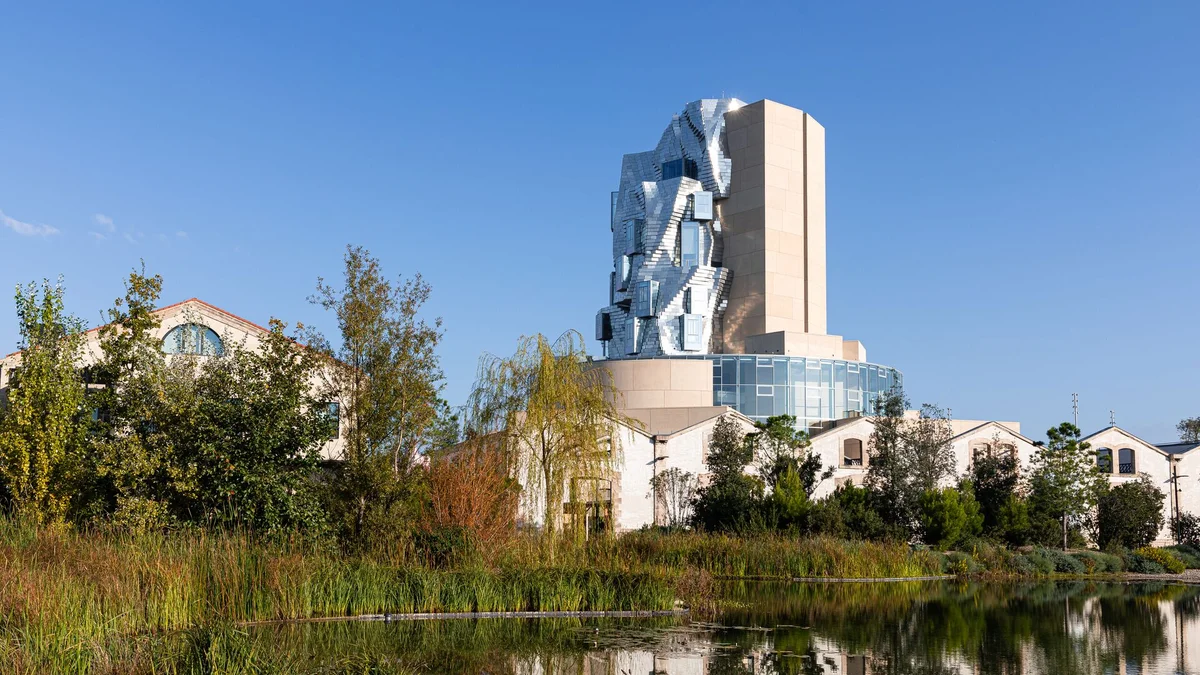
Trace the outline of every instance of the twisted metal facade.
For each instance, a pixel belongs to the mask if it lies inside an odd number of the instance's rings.
[[[604,344],[607,359],[711,353],[715,351],[731,275],[721,264],[722,230],[713,202],[728,195],[732,170],[725,137],[725,113],[745,104],[731,98],[699,100],[688,104],[680,114],[674,116],[654,151],[624,155],[619,190],[612,195],[613,269],[609,276],[610,302],[596,316],[596,338]]]

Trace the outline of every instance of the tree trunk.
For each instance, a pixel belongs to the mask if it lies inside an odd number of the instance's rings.
[[[1064,553],[1068,547],[1068,538],[1067,517],[1065,513],[1062,517],[1062,546]]]

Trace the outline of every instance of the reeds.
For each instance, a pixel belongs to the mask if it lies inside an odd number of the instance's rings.
[[[0,660],[19,672],[134,672],[143,664],[159,671],[159,660],[180,650],[163,637],[256,621],[385,613],[442,612],[652,610],[672,608],[675,597],[668,579],[651,574],[592,570],[572,559],[570,565],[541,565],[504,569],[437,570],[341,556],[306,544],[257,542],[236,534],[187,533],[134,535],[76,531],[65,529],[32,531],[15,523],[0,521]],[[206,651],[251,659],[235,649],[239,642],[219,636],[208,638]]]

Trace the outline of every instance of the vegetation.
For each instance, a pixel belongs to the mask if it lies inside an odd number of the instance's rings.
[[[648,487],[666,526],[613,538],[602,504],[622,456],[620,417],[607,371],[590,362],[579,334],[524,338],[511,358],[485,357],[462,424],[441,398],[440,323],[421,318],[432,289],[418,276],[392,283],[368,251],[349,247],[339,288],[320,281],[314,301],[338,318],[337,340],[273,319],[253,346],[226,338],[222,358],[208,358],[199,331],[182,331],[177,353],[165,354],[155,311],[163,279],[133,271],[98,335],[98,359],[81,369],[82,324],[65,313],[62,284],[18,288],[22,364],[0,412],[0,655],[19,672],[288,672],[290,664],[263,656],[245,635],[245,622],[372,613],[521,610],[668,609],[680,600],[705,612],[717,607],[714,580],[729,578],[909,578],[942,574],[1011,577],[1177,571],[1200,564],[1200,524],[1188,513],[1171,523],[1181,545],[1170,550],[1147,548],[1161,527],[1162,492],[1145,479],[1108,489],[1077,429],[1067,423],[1053,429],[1023,482],[1011,457],[977,456],[967,476],[956,476],[948,415],[932,404],[910,417],[902,391],[878,400],[865,484],[844,483],[819,500],[818,488],[832,476],[790,416],[771,417],[747,433],[733,415],[718,419],[708,448],[706,481],[678,469],[656,472]],[[1106,551],[1057,551],[1043,546],[1080,544],[1086,530]],[[518,528],[521,499],[546,527],[538,531]],[[345,452],[340,462],[326,462],[321,453],[335,437]],[[350,660],[344,666],[376,673],[383,665]]]
[[[564,490],[569,490],[570,503],[580,506],[599,499],[598,491],[607,485],[622,452],[618,423],[625,419],[618,411],[613,396],[610,371],[591,365],[581,335],[571,330],[553,342],[541,335],[522,338],[515,354],[507,359],[487,355],[481,360],[478,379],[469,404],[468,435],[499,444],[514,466],[514,472],[526,488],[524,492],[531,514],[541,511],[549,543],[564,525],[562,517]]]
[[[79,471],[86,431],[81,421],[84,395],[76,374],[82,347],[82,323],[64,312],[64,289],[60,281],[57,285],[43,282],[40,292],[35,284],[17,288],[15,299],[23,353],[18,380],[0,414],[0,496],[10,511],[19,517],[38,523],[60,523],[66,518],[74,486],[80,478]]]
[[[428,323],[420,316],[432,290],[419,274],[395,284],[385,277],[378,260],[362,247],[346,247],[342,288],[335,288],[319,278],[316,295],[310,300],[335,315],[341,336],[336,347],[315,331],[307,336],[309,344],[326,354],[332,390],[338,393],[344,432],[344,455],[328,480],[325,505],[344,543],[358,549],[403,545],[410,536],[425,494],[422,477],[414,465],[419,450],[428,448],[445,428],[437,422],[444,408],[439,398],[442,377],[436,348],[442,337],[440,318]]]
[[[1069,423],[1064,423],[1047,431],[1049,443],[1035,454],[1028,487],[1031,511],[1039,516],[1041,540],[1046,542],[1054,528],[1047,523],[1057,521],[1061,528],[1061,543],[1064,550],[1069,547],[1069,532],[1072,526],[1081,528],[1107,486],[1107,480],[1096,465],[1095,456],[1086,442],[1080,442],[1080,429]]]
[[[1176,428],[1179,433],[1181,442],[1188,443],[1200,443],[1200,417],[1190,417],[1182,420],[1178,423]]]
[[[1097,543],[1103,550],[1116,546],[1131,548],[1139,548],[1147,546],[1156,539],[1164,524],[1162,511],[1165,495],[1147,475],[1136,480],[1120,484],[1109,489],[1099,498],[1096,517],[1098,530]]]

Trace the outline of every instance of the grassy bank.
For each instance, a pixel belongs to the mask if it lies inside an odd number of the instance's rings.
[[[139,535],[25,527],[0,519],[0,660],[9,672],[136,673],[292,672],[297,669],[277,652],[261,653],[240,626],[248,622],[387,613],[440,612],[657,610],[673,608],[677,599],[711,611],[720,606],[715,578],[910,578],[944,574],[1013,577],[1110,574],[1147,569],[1165,559],[1162,550],[1112,555],[1090,552],[1064,553],[1043,549],[1017,552],[981,543],[968,551],[946,554],[895,543],[850,542],[826,538],[796,539],[774,534],[754,537],[643,532],[589,542],[560,540],[551,550],[534,538],[520,538],[497,551],[455,553],[435,568],[420,554],[381,557],[341,555],[335,550],[305,541],[257,541],[240,535],[193,532]],[[365,664],[353,653],[319,672],[395,672],[386,664]]]
[[[562,563],[442,570],[359,557],[347,558],[307,544],[257,543],[236,535],[184,534],[135,536],[38,530],[0,523],[0,660],[20,672],[130,672],[185,661],[184,654],[237,653],[236,631],[212,632],[239,622],[401,612],[538,611],[670,609],[676,596],[668,578],[648,573],[590,569],[571,558],[559,557]]]

